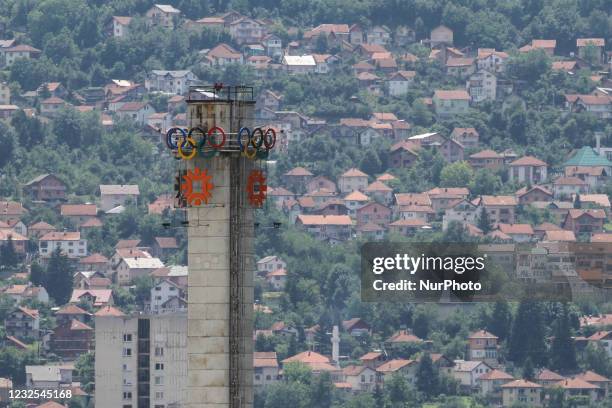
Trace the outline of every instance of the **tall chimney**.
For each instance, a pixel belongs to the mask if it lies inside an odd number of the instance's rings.
[[[340,343],[339,330],[337,325],[334,325],[333,328],[331,342],[332,340],[332,359],[336,366],[339,366],[339,345]]]
[[[596,146],[595,150],[600,156],[601,152],[601,140],[602,132],[595,132]]]

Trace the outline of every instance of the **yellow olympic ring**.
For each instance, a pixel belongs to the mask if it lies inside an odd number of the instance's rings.
[[[187,137],[184,142],[180,142],[176,144],[178,144],[178,155],[184,160],[189,160],[193,159],[196,155],[197,153],[196,144],[195,140],[191,137]],[[183,145],[187,144],[191,145],[191,150],[189,154],[185,154],[183,150]]]

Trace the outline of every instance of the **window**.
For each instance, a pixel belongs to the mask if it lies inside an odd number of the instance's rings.
[[[270,381],[271,380],[271,376],[269,375],[267,375],[266,378],[266,380]]]
[[[155,398],[156,400],[160,400],[164,398],[164,393],[159,391],[157,392],[155,392]]]
[[[123,398],[124,400],[128,400],[132,399],[132,393],[130,392],[123,392]]]
[[[126,342],[131,342],[132,340],[132,335],[130,334],[124,334],[123,337],[123,341]]]
[[[164,355],[164,351],[163,347],[156,347],[155,350],[155,356],[159,357]]]
[[[162,363],[156,363],[155,366],[155,370],[164,370],[164,364]]]
[[[124,348],[123,351],[123,356],[130,356],[132,355],[131,351],[132,352],[131,348]]]
[[[162,376],[156,376],[154,379],[155,386],[156,385],[163,385],[164,381]]]

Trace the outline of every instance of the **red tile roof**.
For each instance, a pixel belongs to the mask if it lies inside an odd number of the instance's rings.
[[[436,90],[434,93],[434,98],[446,100],[470,100],[470,97],[467,91],[460,89],[455,90]]]
[[[302,167],[296,167],[286,173],[285,172],[285,176],[314,176],[311,172],[306,169]]]
[[[539,384],[525,380],[521,379],[513,381],[512,381],[506,384],[501,385],[502,388],[541,388],[543,387]]]
[[[533,166],[540,167],[542,166],[546,167],[547,165],[546,163],[532,156],[524,156],[510,163],[509,166]]]
[[[395,372],[411,364],[416,363],[414,360],[400,359],[395,359],[386,362],[377,367],[376,371],[382,373],[388,373]]]
[[[282,360],[283,364],[287,363],[296,362],[307,363],[305,364],[312,363],[329,363],[330,359],[325,356],[313,351],[305,351],[295,355]]]
[[[97,206],[94,204],[65,204],[60,206],[60,212],[62,216],[97,216]]]

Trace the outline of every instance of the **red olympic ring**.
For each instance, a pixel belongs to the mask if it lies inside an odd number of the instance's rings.
[[[209,130],[207,135],[210,146],[215,149],[218,149],[224,146],[226,139],[226,135],[222,128],[218,127],[214,127]],[[222,134],[222,139],[220,143],[213,143],[213,139],[212,135],[216,132]]]

